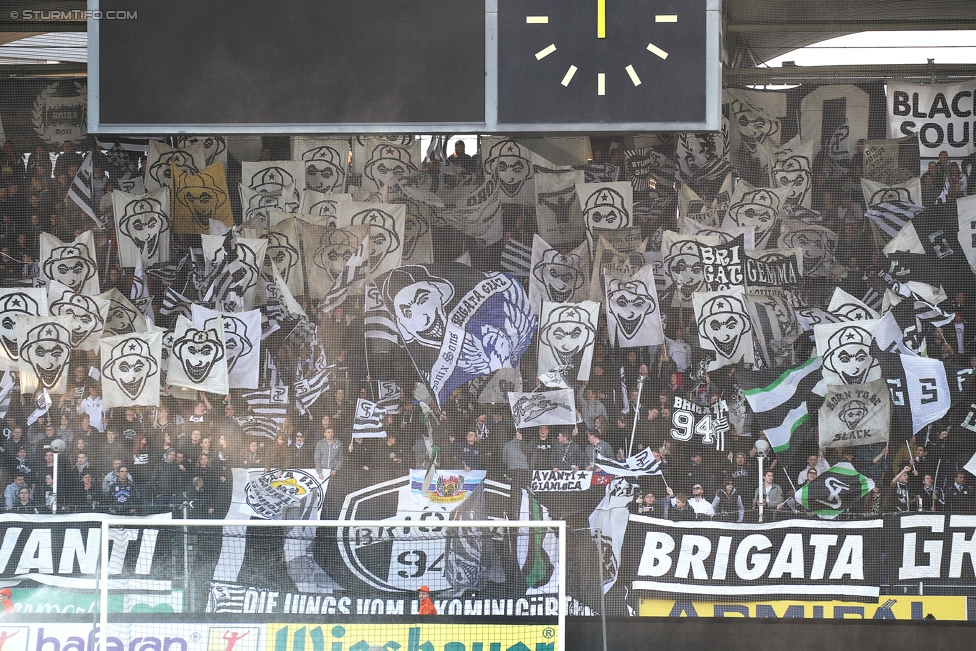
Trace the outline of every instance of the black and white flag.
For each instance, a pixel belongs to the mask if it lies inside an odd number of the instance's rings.
[[[352,436],[355,438],[384,438],[388,435],[385,430],[384,423],[387,414],[384,410],[378,407],[377,403],[362,398],[358,398],[356,408],[352,430]]]
[[[508,399],[516,429],[544,425],[574,425],[577,421],[574,395],[571,389],[528,393],[508,392]]]
[[[19,316],[48,316],[48,295],[44,288],[2,288],[0,292],[0,369],[5,370],[13,368],[15,371],[19,355],[17,320]]]
[[[536,218],[539,234],[548,242],[556,244],[570,244],[580,241],[584,231],[584,223],[580,204],[577,199],[577,192],[585,176],[584,172],[568,167],[545,166],[536,168],[534,182],[536,198]]]
[[[582,243],[567,254],[561,254],[538,235],[534,235],[531,253],[531,272],[529,276],[529,298],[534,314],[539,315],[543,301],[556,302],[574,302],[585,300],[588,292],[587,284],[590,262],[586,244]]]
[[[611,346],[628,347],[652,346],[664,343],[664,337],[660,307],[657,295],[652,265],[646,265],[631,276],[620,276],[610,271],[604,272],[607,325]]]
[[[892,432],[906,439],[922,430],[928,425],[941,419],[948,414],[952,400],[945,366],[942,360],[910,354],[881,351],[876,347],[871,350],[877,357],[890,394],[892,409]]]
[[[98,350],[99,344],[112,302],[99,296],[90,296],[73,292],[56,281],[52,281],[49,285],[48,297],[50,314],[56,316],[74,317],[71,334],[71,344],[73,348],[84,350]]]
[[[85,158],[78,170],[67,192],[67,196],[84,212],[93,220],[100,229],[106,227],[99,213],[99,206],[95,196],[92,159],[93,153],[90,152]]]
[[[508,238],[503,249],[501,257],[501,267],[505,271],[521,278],[528,277],[531,269],[531,260],[534,249],[512,238]]]
[[[800,220],[782,220],[777,246],[781,248],[798,248],[802,250],[803,276],[820,277],[829,276],[837,248],[839,237],[834,231],[824,227],[806,223]]]
[[[118,246],[119,259],[123,267],[135,267],[137,256],[142,255],[149,266],[169,261],[172,224],[170,216],[170,188],[164,187],[143,195],[134,195],[119,191],[113,192],[112,197]]]
[[[725,291],[709,292],[697,292],[693,294],[693,303],[698,326],[699,342],[703,349],[715,351],[716,359],[709,363],[709,370],[713,370],[732,364],[740,363],[755,364],[756,359],[752,336],[753,325],[749,317],[743,288],[735,287]]]
[[[884,379],[855,385],[828,385],[825,399],[819,410],[818,419],[819,444],[821,448],[835,447],[834,448],[866,445],[888,441],[891,421],[891,402],[888,392],[888,386]]]
[[[247,401],[250,413],[242,423],[242,428],[245,433],[252,436],[274,439],[281,426],[286,420],[289,402],[289,387],[281,385],[275,385],[265,390],[243,394],[242,398]]]
[[[65,372],[68,366],[71,348],[71,317],[50,317],[18,315],[16,319],[17,337],[19,352],[18,370],[21,394],[32,394],[43,389],[53,394],[63,394],[67,385],[67,376]]]
[[[672,231],[664,231],[662,239],[663,267],[664,273],[671,297],[671,307],[691,307],[693,293],[705,290],[705,281],[704,268],[701,256],[700,245],[705,244],[712,246],[719,245],[718,235],[700,236],[681,235]]]
[[[897,235],[900,230],[917,214],[925,209],[920,205],[916,205],[910,201],[886,201],[869,207],[865,214],[869,218],[876,240],[880,244],[886,244]]]
[[[229,388],[255,389],[259,388],[259,380],[261,356],[261,312],[257,310],[235,313],[220,312],[194,304],[191,309],[193,323],[195,327],[207,330],[220,329],[223,333]]]
[[[100,343],[101,349],[101,384],[104,409],[137,405],[155,406],[159,404],[161,377],[161,363],[163,332],[152,332],[150,333],[132,333],[125,335],[102,338]]]
[[[169,384],[194,390],[201,390],[226,395],[229,390],[225,343],[222,324],[213,324],[205,328],[198,328],[189,320],[181,316],[177,320],[175,328],[171,354],[168,367],[167,380]]]
[[[69,243],[63,242],[53,235],[41,232],[40,237],[40,250],[39,267],[41,284],[45,285],[52,280],[59,282],[73,292],[92,296],[99,293],[99,280],[93,231],[86,231]]]
[[[579,303],[543,303],[539,334],[538,370],[540,375],[556,371],[564,380],[588,380],[598,324],[600,303],[592,301],[586,301]]]

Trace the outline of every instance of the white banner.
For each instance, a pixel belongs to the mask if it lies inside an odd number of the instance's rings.
[[[920,140],[920,152],[922,157],[934,158],[942,151],[947,151],[952,159],[976,153],[971,123],[974,110],[974,95],[971,83],[951,85],[922,85],[891,82],[887,84],[887,102],[889,134],[893,139],[917,133]]]
[[[104,409],[136,405],[155,406],[159,404],[161,373],[160,375],[163,332],[135,333],[101,339],[101,382]]]

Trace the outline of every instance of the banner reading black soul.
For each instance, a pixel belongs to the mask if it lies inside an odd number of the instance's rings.
[[[621,580],[628,581],[635,596],[697,595],[717,599],[768,598],[772,597],[861,601],[876,600],[880,594],[882,529],[885,522],[880,519],[852,522],[810,522],[799,520],[753,524],[706,522],[677,522],[631,515],[624,540],[620,569]]]

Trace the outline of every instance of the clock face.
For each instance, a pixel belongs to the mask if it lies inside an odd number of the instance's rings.
[[[499,124],[558,124],[562,123],[621,124],[705,121],[706,71],[706,0],[498,0]]]

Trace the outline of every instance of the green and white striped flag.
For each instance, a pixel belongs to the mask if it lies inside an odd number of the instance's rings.
[[[840,462],[800,488],[794,493],[794,498],[800,505],[815,513],[819,518],[832,519],[854,506],[874,489],[875,484],[873,480],[860,473],[848,462]]]
[[[736,373],[737,378],[744,395],[755,415],[760,428],[764,431],[768,440],[774,451],[781,452],[789,448],[793,432],[806,423],[819,407],[826,392],[821,370],[823,360],[819,357],[813,357],[799,367],[785,370],[763,370],[750,373]]]

